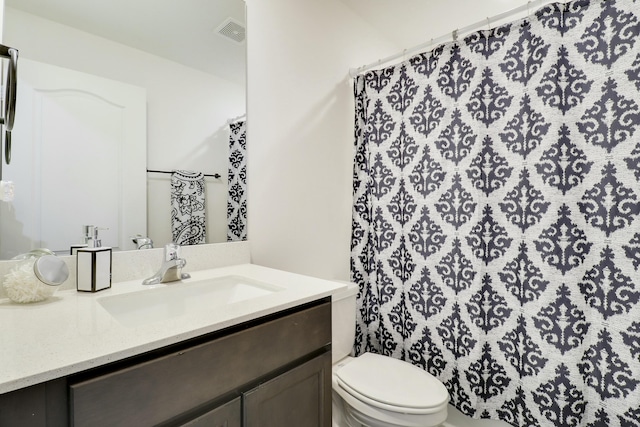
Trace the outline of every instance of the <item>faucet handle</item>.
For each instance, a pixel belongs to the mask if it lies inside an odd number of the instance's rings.
[[[165,245],[164,256],[165,254],[165,261],[170,261],[179,259],[180,253],[180,246],[174,243],[170,243]]]

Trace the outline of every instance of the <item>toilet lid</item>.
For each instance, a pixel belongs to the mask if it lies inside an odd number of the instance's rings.
[[[449,395],[443,384],[429,373],[406,362],[372,353],[365,353],[339,369],[336,373],[338,380],[350,394],[358,394],[364,397],[367,402],[373,405],[389,409],[389,405],[398,409],[405,408],[425,410],[442,406],[448,402]]]

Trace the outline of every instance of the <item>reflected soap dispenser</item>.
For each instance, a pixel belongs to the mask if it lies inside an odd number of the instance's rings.
[[[88,236],[86,248],[79,248],[76,250],[77,264],[77,290],[84,292],[95,292],[106,289],[111,288],[112,264],[112,249],[109,247],[102,247],[98,234],[100,228],[93,226],[84,226],[85,236]]]

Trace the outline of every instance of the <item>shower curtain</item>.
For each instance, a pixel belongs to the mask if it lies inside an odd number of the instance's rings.
[[[246,176],[246,158],[247,154],[246,145],[246,122],[244,120],[230,124],[229,154],[228,185],[229,189],[227,207],[227,241],[242,241],[247,240],[247,233]]]
[[[525,19],[496,28],[480,31],[394,66],[360,75],[355,79],[356,120],[351,272],[359,287],[355,353],[376,352],[411,362],[439,378],[448,388],[453,406],[471,417],[500,419],[514,426],[640,427],[640,96],[640,3],[635,0],[581,0],[546,5]]]

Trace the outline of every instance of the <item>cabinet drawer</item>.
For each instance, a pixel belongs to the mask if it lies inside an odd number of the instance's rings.
[[[74,426],[140,426],[153,425],[175,417],[269,373],[330,343],[331,339],[331,305],[327,302],[208,342],[149,361],[71,385],[70,390],[71,420]]]

